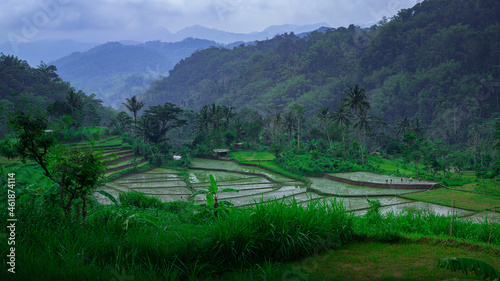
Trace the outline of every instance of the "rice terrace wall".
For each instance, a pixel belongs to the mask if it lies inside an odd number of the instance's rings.
[[[373,182],[357,181],[344,178],[340,177],[333,176],[329,174],[322,174],[320,177],[352,185],[378,188],[391,189],[420,189],[427,190],[439,188],[439,184],[434,182],[418,183],[401,184],[399,183],[379,183]]]

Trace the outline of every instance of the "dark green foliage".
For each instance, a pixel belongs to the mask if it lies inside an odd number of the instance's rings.
[[[284,153],[280,157],[273,160],[277,165],[286,170],[298,175],[307,175],[312,176],[324,173],[341,172],[359,170],[362,168],[356,162],[356,160],[352,158],[351,154],[347,155],[342,151],[335,151],[338,146],[334,146],[323,153],[318,150],[312,150],[307,153],[296,153],[295,151],[289,150]]]
[[[20,157],[22,161],[33,160],[42,168],[43,174],[59,186],[60,190],[58,198],[58,202],[68,217],[74,204],[81,204],[82,216],[84,220],[86,216],[86,200],[96,186],[100,183],[102,175],[105,169],[102,158],[102,151],[96,151],[93,144],[85,146],[66,146],[57,143],[56,136],[64,130],[66,124],[61,120],[55,120],[51,124],[40,108],[29,105],[27,110],[22,110],[19,106],[8,120],[11,129],[15,134],[13,145],[8,138],[2,142],[2,152],[6,152],[9,157]]]
[[[32,104],[39,104],[42,108],[46,108],[48,113],[56,117],[67,116],[71,116],[74,120],[73,124],[77,126],[86,125],[94,126],[98,125],[102,122],[108,125],[113,114],[111,109],[103,107],[100,100],[96,98],[95,94],[87,95],[80,91],[76,91],[68,83],[63,81],[56,73],[57,70],[55,66],[42,63],[36,67],[29,66],[27,62],[13,56],[0,54],[0,112],[3,111],[7,113],[14,111],[16,106],[23,102],[28,102]],[[0,113],[0,135],[6,134],[8,130],[6,119],[6,115]],[[73,97],[77,99],[68,99],[68,97]]]
[[[456,271],[460,270],[465,274],[474,274],[481,277],[483,279],[496,281],[500,280],[500,272],[493,267],[489,264],[483,261],[472,258],[460,257],[453,257],[449,258],[439,259],[439,267],[447,268],[452,271]]]
[[[136,192],[126,192],[124,193],[120,193],[119,196],[119,200],[123,206],[133,207],[143,209],[161,208],[162,207],[162,203],[158,198],[151,196],[145,196],[144,194]]]
[[[370,206],[365,215],[365,217],[368,221],[370,223],[376,223],[380,221],[381,217],[380,208],[382,205],[380,201],[375,199],[373,200],[367,199],[367,203],[368,202]]]
[[[129,99],[130,98],[126,98],[126,103],[122,103],[132,114],[133,112],[134,120],[134,124],[136,128],[137,126],[137,116],[138,112],[145,104],[145,102],[141,101],[138,100],[136,94]],[[122,120],[125,119],[123,116],[121,118]]]
[[[171,103],[166,102],[164,105],[152,106],[145,110],[142,116],[141,116],[138,128],[138,135],[143,138],[144,141],[158,144],[166,141],[167,140],[166,136],[167,132],[173,129],[184,125],[187,121],[180,118],[180,114],[183,110]]]
[[[176,65],[167,78],[157,81],[145,94],[145,100],[150,104],[159,104],[166,101],[197,110],[208,104],[222,104],[238,108],[247,107],[258,111],[266,117],[274,117],[277,108],[290,109],[295,103],[304,107],[310,112],[304,117],[308,118],[323,108],[339,106],[339,100],[346,97],[345,89],[358,84],[363,86],[372,114],[388,125],[374,129],[373,135],[392,135],[398,131],[402,135],[406,132],[422,137],[437,139],[464,146],[470,138],[473,127],[482,127],[500,109],[498,99],[500,73],[497,64],[500,55],[498,46],[500,26],[497,19],[499,7],[498,1],[472,1],[432,0],[401,11],[390,21],[383,25],[362,29],[353,25],[320,32],[314,32],[303,38],[290,34],[279,35],[272,39],[246,46],[242,45],[231,50],[220,48],[212,48],[198,52]],[[365,149],[387,145],[386,139],[370,140],[371,133],[367,132],[366,143],[358,139],[362,164]],[[308,131],[295,128],[300,121],[295,120],[295,125],[291,122],[283,122],[291,139],[296,131],[297,146],[307,137]],[[321,120],[320,128],[326,139],[335,138]],[[336,114],[335,123],[341,128],[347,128],[347,122]],[[398,122],[406,116],[406,126],[399,129]],[[343,129],[342,139],[351,137]],[[271,142],[280,138],[275,135],[271,135]]]

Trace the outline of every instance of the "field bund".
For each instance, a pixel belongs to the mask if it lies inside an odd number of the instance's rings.
[[[370,181],[372,182],[354,180],[351,178],[356,177],[360,174],[364,175],[369,174],[373,175],[376,179],[380,179],[381,176],[383,181],[388,180],[390,177],[363,172],[355,172],[351,173],[340,173],[335,175],[329,174],[324,174],[320,176],[331,180],[348,184],[352,185],[370,187],[376,188],[391,189],[409,189],[416,190],[423,189],[428,190],[437,188],[439,184],[435,182],[423,181],[425,182],[417,182],[415,183],[406,178],[401,181],[400,179],[393,180],[391,184],[389,180],[388,182],[380,182]]]

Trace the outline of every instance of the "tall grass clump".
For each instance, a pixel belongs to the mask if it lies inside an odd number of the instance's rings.
[[[226,264],[236,265],[260,261],[265,259],[279,262],[297,259],[319,251],[335,248],[349,241],[352,235],[352,217],[346,213],[344,207],[334,199],[330,201],[320,201],[312,202],[308,205],[300,205],[294,199],[281,201],[261,202],[240,212],[231,214],[214,222],[212,231],[208,235],[204,243],[210,260]]]
[[[141,193],[137,192],[124,192],[119,194],[119,200],[123,206],[135,207],[138,208],[142,209],[161,208],[163,207],[161,200],[155,197],[149,196],[147,196]]]
[[[374,221],[371,216],[357,217],[355,227],[356,235],[361,238],[374,238],[378,240],[391,239],[398,239],[407,234],[415,234],[434,237],[444,237],[457,238],[473,242],[486,243],[494,245],[500,245],[500,224],[486,220],[479,222],[464,219],[460,219],[456,216],[448,216],[436,214],[422,210],[411,210],[403,213],[398,213],[390,212],[379,216],[378,220]]]

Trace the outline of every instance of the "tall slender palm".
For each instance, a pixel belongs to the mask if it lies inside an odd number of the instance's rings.
[[[301,128],[301,124],[307,111],[307,108],[298,104],[294,104],[292,107],[292,109],[295,113],[297,124],[297,148],[300,149],[300,140]]]
[[[198,130],[201,132],[208,132],[208,125],[211,121],[211,117],[209,107],[208,105],[204,105],[200,110],[198,114],[197,114],[195,118],[197,123]]]
[[[281,138],[279,137],[280,133],[280,126],[282,122],[282,113],[281,111],[277,111],[275,114],[275,118],[273,120],[273,124],[276,129],[278,136],[279,143],[281,143]]]
[[[410,119],[406,115],[401,119],[397,122],[397,124],[398,130],[397,135],[403,135],[411,131],[411,126]]]
[[[364,138],[365,134],[362,134],[363,130],[365,133],[370,131],[371,129],[369,121],[369,118],[366,113],[362,114],[359,114],[357,118],[357,122],[354,126],[358,128],[358,138],[360,143],[361,149],[362,166],[363,164],[364,166],[364,147],[363,149],[364,143]]]
[[[366,117],[366,111],[370,109],[370,105],[367,100],[365,89],[361,88],[356,84],[353,88],[349,87],[349,88],[346,92],[347,96],[341,100],[343,104],[342,108],[348,108],[354,111],[359,123],[362,118]],[[361,146],[361,159],[362,165],[364,165],[364,158],[363,147],[361,137],[361,126],[358,126],[358,135]]]
[[[134,117],[134,120],[135,128],[137,128],[137,114],[140,109],[145,105],[145,102],[144,101],[140,101],[138,100],[136,95],[135,95],[131,97],[133,98],[126,98],[126,103],[122,103],[129,111],[133,113]]]
[[[218,125],[223,116],[222,115],[221,108],[218,104],[217,107],[214,102],[209,109],[210,116],[213,123],[213,127],[214,131],[217,130]]]
[[[235,115],[236,114],[232,111],[236,108],[234,107],[228,107],[224,105],[222,105],[221,108],[221,115],[224,119],[225,117],[225,127],[228,128],[229,126],[230,121]]]
[[[415,117],[415,123],[414,121],[412,130],[415,135],[419,138],[421,138],[423,137],[425,132],[425,128],[423,124],[421,123],[419,118],[417,117]]]
[[[322,128],[325,132],[327,136],[328,142],[330,145],[330,139],[328,131],[328,122],[330,118],[329,107],[322,107],[316,116],[319,120],[320,124],[320,128]]]
[[[283,119],[285,127],[288,132],[290,140],[292,137],[292,132],[295,126],[295,118],[294,114],[290,111],[287,111],[284,115],[284,119]]]
[[[342,108],[348,108],[354,111],[356,115],[360,114],[364,114],[366,110],[370,110],[370,104],[368,103],[366,94],[365,89],[361,88],[360,89],[357,83],[353,88],[349,87],[349,88],[346,92],[347,96],[345,98],[341,99],[342,104],[343,104]]]
[[[83,96],[81,92],[75,92],[74,90],[70,90],[67,94],[66,99],[67,102],[70,107],[73,111],[82,109],[84,107],[85,103],[84,97]]]
[[[350,121],[349,112],[346,110],[341,107],[343,106],[337,106],[331,114],[330,117],[334,123],[337,128],[340,127],[342,131],[342,140],[345,145],[344,132],[350,125]]]

